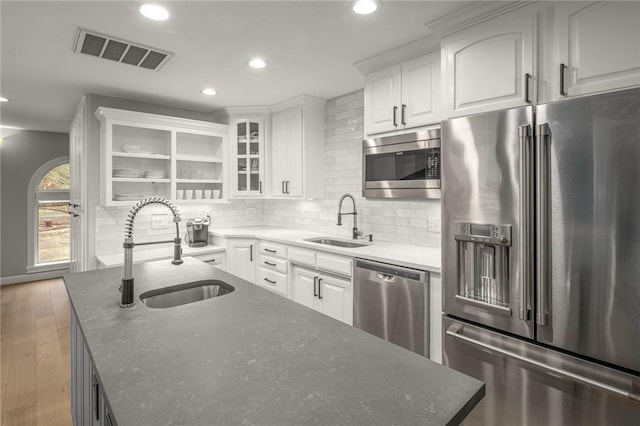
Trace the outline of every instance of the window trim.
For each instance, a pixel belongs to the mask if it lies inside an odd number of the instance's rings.
[[[69,194],[64,199],[70,198],[70,190],[55,190],[43,191],[38,189],[39,184],[49,171],[50,172],[54,168],[69,162],[69,156],[63,156],[51,160],[41,166],[33,175],[29,181],[27,199],[27,265],[25,269],[26,273],[33,273],[68,269],[70,265],[70,260],[57,261],[36,263],[38,247],[38,217],[37,213],[38,201],[55,200],[63,194]],[[47,193],[46,197],[43,193]]]

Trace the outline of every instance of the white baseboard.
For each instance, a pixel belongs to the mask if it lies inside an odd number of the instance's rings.
[[[6,285],[26,282],[42,280],[62,277],[62,275],[69,272],[69,269],[63,269],[59,270],[44,272],[21,275],[5,277],[0,277],[0,285]]]

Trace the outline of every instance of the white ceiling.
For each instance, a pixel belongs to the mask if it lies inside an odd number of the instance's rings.
[[[0,94],[11,101],[0,105],[0,124],[23,129],[62,132],[67,132],[77,103],[83,94],[92,93],[170,105],[200,111],[213,111],[224,106],[270,105],[304,93],[328,99],[363,87],[363,76],[353,67],[354,63],[428,35],[425,23],[468,5],[472,2],[444,1],[383,1],[381,9],[373,15],[361,16],[352,12],[348,1],[161,1],[171,13],[169,20],[161,22],[148,20],[139,14],[140,1],[4,1],[0,2],[1,23],[0,37]],[[78,26],[175,53],[174,57],[157,72],[72,52]],[[270,65],[261,71],[249,68],[246,61],[253,56],[262,56]],[[218,95],[208,98],[199,92],[207,85],[216,88]]]

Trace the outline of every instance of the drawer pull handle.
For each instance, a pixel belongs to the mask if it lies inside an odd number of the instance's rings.
[[[277,251],[278,250],[268,249],[270,248],[265,248],[264,251],[271,253],[276,253]]]
[[[272,263],[267,261],[264,261],[264,264],[274,267],[276,266],[276,263]]]
[[[277,284],[277,282],[273,280],[267,279],[269,278],[264,278],[264,281],[266,281],[271,284]]]

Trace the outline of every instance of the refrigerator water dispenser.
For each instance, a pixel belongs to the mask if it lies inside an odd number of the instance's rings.
[[[505,225],[462,223],[456,223],[454,237],[457,244],[458,293],[455,299],[461,302],[494,306],[506,314],[511,314],[509,296],[509,254],[511,246],[511,225]]]

